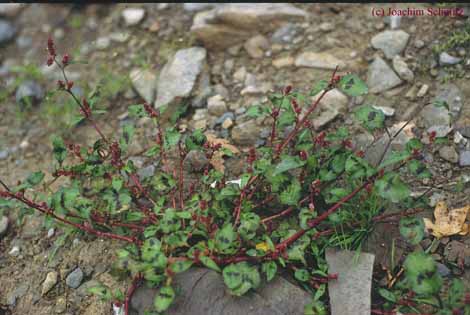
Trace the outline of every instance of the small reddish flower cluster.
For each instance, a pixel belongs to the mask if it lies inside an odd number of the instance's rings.
[[[250,147],[249,153],[247,157],[247,163],[251,165],[256,161],[256,151],[254,147],[252,147],[251,149]]]
[[[318,135],[315,139],[315,144],[317,144],[321,146],[322,147],[327,147],[330,143],[330,142],[325,140],[326,135],[327,134],[323,131],[318,134]]]
[[[151,105],[149,105],[146,101],[144,104],[144,108],[147,113],[148,114],[150,118],[156,118],[158,117],[158,113],[153,109]]]
[[[293,86],[289,85],[285,87],[283,93],[285,96],[289,94],[290,94],[291,90],[292,92],[292,87]]]
[[[91,117],[92,113],[91,109],[89,104],[85,98],[83,98],[82,101],[82,108],[80,109],[82,113],[86,118]]]
[[[48,56],[47,63],[48,66],[51,66],[54,62],[56,56],[56,52],[53,39],[50,37],[49,36],[47,43],[47,50],[49,54]]]
[[[437,131],[434,131],[430,132],[428,136],[429,136],[429,142],[432,143],[435,141],[437,133],[435,132]]]
[[[318,179],[316,179],[316,180],[312,182],[311,186],[312,192],[313,192],[315,196],[316,195],[320,194],[320,187],[321,181]]]
[[[123,163],[121,160],[121,150],[118,143],[116,141],[112,143],[110,147],[111,155],[111,164],[117,168],[120,169],[123,167]]]
[[[307,160],[308,156],[306,151],[303,150],[299,152],[299,156],[302,161],[303,161]]]
[[[292,99],[291,104],[293,109],[296,114],[300,114],[302,110],[295,99]]]

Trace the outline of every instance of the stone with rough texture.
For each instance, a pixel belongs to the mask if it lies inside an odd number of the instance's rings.
[[[312,122],[315,130],[319,130],[325,126],[334,119],[341,114],[345,112],[347,108],[348,98],[342,93],[337,89],[333,89],[326,94],[322,99],[318,105],[317,109],[313,115]],[[316,101],[320,96],[320,94],[317,94],[312,101]],[[320,113],[317,112],[320,111]]]
[[[459,165],[463,167],[466,166],[470,166],[470,151],[466,150],[468,151],[464,151],[460,152],[459,161]]]
[[[157,76],[153,72],[149,70],[139,69],[136,68],[131,71],[129,76],[133,86],[136,91],[146,102],[151,103],[155,100]]]
[[[439,64],[442,65],[453,65],[458,63],[463,59],[449,55],[447,52],[442,52],[439,56]]]
[[[13,17],[17,15],[26,4],[16,3],[1,3],[0,6],[0,16],[2,16]]]
[[[427,132],[431,132],[436,131],[436,137],[443,137],[447,135],[451,130],[450,124],[451,122],[451,118],[448,110],[444,106],[438,107],[433,104],[431,104],[424,107],[421,113],[422,120],[424,125],[427,129]]]
[[[235,144],[249,146],[255,145],[260,133],[260,128],[256,124],[255,120],[251,120],[243,123],[239,124],[232,129],[232,138]]]
[[[457,163],[459,160],[459,156],[455,149],[451,146],[445,146],[439,149],[439,154],[443,159],[452,163]]]
[[[143,19],[145,15],[145,10],[140,8],[128,8],[122,11],[122,16],[127,26],[134,26],[140,23]]]
[[[56,271],[52,271],[47,274],[45,279],[42,285],[42,289],[41,294],[43,295],[50,291],[56,284],[58,280],[58,274]]]
[[[44,91],[40,85],[33,81],[29,80],[22,83],[18,88],[15,95],[16,98],[16,102],[22,106],[34,105],[38,105],[44,96]]]
[[[9,220],[7,216],[2,216],[0,219],[0,240],[2,236],[6,234],[7,230],[8,230]]]
[[[83,279],[84,275],[83,271],[79,268],[77,268],[69,274],[66,278],[66,284],[71,288],[75,289],[79,287]]]
[[[367,79],[367,84],[371,93],[380,93],[389,90],[399,85],[403,82],[396,74],[387,64],[382,58],[378,57],[369,65]]]
[[[371,39],[371,43],[374,48],[382,50],[388,59],[392,59],[395,55],[399,55],[406,47],[410,35],[405,32],[401,30],[386,30],[376,35]]]
[[[288,315],[304,314],[304,308],[311,300],[310,295],[298,287],[279,276],[256,290],[252,291],[241,297],[231,296],[223,282],[222,276],[214,271],[200,268],[194,268],[184,273],[176,275],[175,284],[179,289],[175,302],[165,314],[172,315],[262,315],[268,314],[277,315]],[[143,315],[145,310],[152,308],[154,297],[157,290],[141,287],[135,292],[131,301],[131,306],[134,310],[134,315]]]
[[[302,52],[295,60],[295,66],[300,67],[308,67],[321,69],[334,70],[338,66],[343,69],[345,65],[343,61],[340,60],[334,56],[328,53],[322,52],[323,53],[309,52]]]
[[[251,57],[255,59],[259,59],[263,57],[266,50],[269,49],[269,42],[266,37],[265,37],[261,35],[256,35],[245,42],[244,47],[247,52],[250,56]]]
[[[4,44],[11,40],[12,40],[16,33],[16,31],[13,25],[9,22],[5,20],[1,19],[0,20],[0,45]]]
[[[442,101],[446,102],[449,107],[450,112],[453,117],[458,117],[461,110],[463,106],[464,98],[463,100],[463,95],[459,88],[455,84],[451,83],[447,83],[439,86],[434,101]]]
[[[207,106],[208,112],[212,115],[216,116],[220,116],[224,114],[227,110],[227,106],[226,103],[221,95],[214,95],[207,100]]]
[[[414,80],[414,73],[411,71],[406,63],[403,58],[402,58],[398,55],[396,55],[393,59],[393,67],[396,72],[400,77],[401,78],[406,81],[411,82]]]
[[[158,79],[157,90],[157,98],[155,102],[155,107],[158,108],[164,105],[169,104],[181,99],[189,96],[196,86],[198,78],[204,69],[207,54],[205,49],[201,47],[193,47],[185,49],[179,50],[167,63],[163,68]]]
[[[328,289],[332,315],[370,315],[371,311],[371,296],[372,274],[375,255],[367,253],[359,253],[345,250],[337,251],[329,248],[326,252],[326,260],[328,264],[328,270],[329,274],[337,274],[339,279],[330,281],[328,285]]]
[[[253,35],[254,32],[263,33],[272,30],[286,22],[292,20],[303,20],[307,18],[308,13],[290,4],[282,3],[229,3],[217,7],[209,11],[199,12],[194,18],[191,32],[204,43],[206,47],[217,49],[222,49],[230,47],[245,40]]]

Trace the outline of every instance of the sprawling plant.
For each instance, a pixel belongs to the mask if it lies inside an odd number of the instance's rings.
[[[328,92],[336,88],[353,97],[367,93],[367,86],[354,74],[339,76],[335,70],[329,80],[322,80],[313,86],[309,95],[303,95],[289,86],[270,96],[270,106],[252,106],[246,114],[253,117],[265,116],[273,122],[266,146],[250,149],[244,157],[246,161],[244,171],[237,180],[230,179],[207,162],[189,178],[184,169],[184,161],[191,151],[210,159],[216,154],[232,154],[224,145],[209,141],[201,129],[180,133],[173,127],[166,127],[162,111],[147,104],[129,106],[129,115],[134,122],[143,117],[149,117],[154,123],[156,134],[153,144],[144,154],[157,162],[158,170],[152,177],[140,178],[134,163],[126,156],[136,128],[132,123],[125,124],[118,138],[106,136],[95,122],[95,101],[94,97],[79,99],[72,91],[73,82],[67,79],[65,68],[74,61],[66,53],[60,61],[56,53],[53,41],[48,39],[48,65],[56,64],[65,79],[58,81],[58,89],[68,93],[78,106],[82,119],[95,129],[100,138],[90,147],[65,142],[59,137],[53,138],[54,180],[64,176],[70,180],[51,193],[40,193],[40,183],[50,191],[50,183],[43,183],[45,174],[39,171],[32,174],[16,187],[11,188],[1,181],[0,197],[41,212],[64,228],[82,233],[123,241],[123,248],[118,251],[114,268],[133,279],[127,294],[103,286],[92,288],[92,292],[120,307],[129,315],[129,303],[134,290],[144,282],[158,290],[154,303],[154,312],[164,312],[176,297],[172,282],[173,276],[199,264],[223,274],[224,281],[231,293],[239,296],[259,286],[263,279],[270,281],[281,267],[289,270],[303,287],[314,292],[313,302],[306,307],[305,314],[326,314],[323,296],[327,282],[337,275],[329,275],[324,255],[324,249],[333,245],[357,249],[375,223],[382,220],[391,220],[416,213],[407,185],[400,179],[399,171],[406,168],[417,177],[426,177],[430,175],[421,159],[422,143],[415,139],[411,140],[404,151],[383,154],[377,165],[372,165],[364,159],[364,152],[354,150],[348,130],[342,126],[332,133],[316,132],[311,123],[311,115]],[[384,128],[384,113],[367,104],[358,108],[354,114],[365,129],[375,134]],[[405,210],[386,215],[381,212],[391,203],[399,203]],[[389,135],[386,151],[399,132]]]

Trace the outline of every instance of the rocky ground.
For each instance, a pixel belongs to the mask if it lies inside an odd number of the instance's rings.
[[[387,117],[387,126],[394,128],[415,115],[412,127],[394,142],[393,147],[402,147],[407,139],[414,136],[428,142],[428,133],[435,131],[439,141],[435,151],[425,153],[433,175],[433,180],[414,182],[413,193],[417,195],[431,187],[428,217],[432,217],[432,209],[439,200],[446,200],[450,208],[468,205],[470,190],[470,24],[467,17],[424,16],[396,18],[372,16],[372,9],[391,6],[366,4],[222,5],[161,3],[122,5],[58,5],[52,4],[0,5],[0,179],[13,185],[33,170],[51,170],[51,148],[49,138],[52,133],[58,133],[71,140],[91,143],[97,138],[88,125],[79,125],[70,130],[65,127],[74,114],[69,102],[45,92],[53,88],[60,72],[46,66],[46,42],[49,35],[54,36],[59,52],[66,51],[76,59],[87,63],[70,66],[69,78],[75,82],[77,95],[90,93],[96,85],[101,85],[102,107],[109,111],[99,120],[106,134],[116,133],[121,123],[127,119],[127,107],[145,100],[158,106],[169,103],[171,112],[182,99],[188,106],[178,129],[204,128],[219,138],[225,138],[242,150],[250,145],[262,145],[269,132],[269,121],[251,119],[244,113],[252,105],[267,102],[266,92],[279,90],[289,84],[302,91],[308,91],[316,80],[327,78],[338,64],[341,68],[340,74],[352,71],[367,80],[370,93],[364,97],[349,98],[337,91],[326,97],[312,122],[318,131],[346,124],[353,132],[356,146],[365,147],[373,141],[353,120],[351,113],[359,104],[372,104],[380,107]],[[111,314],[110,306],[89,295],[86,290],[98,281],[117,288],[125,288],[127,284],[111,276],[109,264],[119,243],[72,236],[62,247],[66,231],[45,225],[41,216],[33,215],[19,224],[19,211],[2,207],[0,216],[0,314]],[[464,277],[470,283],[470,237],[442,238],[432,249],[443,276],[454,274]],[[398,237],[384,228],[374,232],[368,245],[369,251],[377,254],[376,263],[387,264],[391,240]],[[137,155],[147,146],[144,139],[132,148],[134,162],[145,167],[143,177],[155,171],[151,162]],[[380,140],[368,152],[369,160],[377,160],[384,145]],[[236,175],[240,163],[234,158],[226,161],[227,172]],[[428,105],[437,100],[446,101],[448,108]],[[428,248],[432,240],[426,239],[421,246]],[[428,7],[422,3],[413,7]]]

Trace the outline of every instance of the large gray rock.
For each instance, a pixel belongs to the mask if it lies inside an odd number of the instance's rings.
[[[259,3],[255,4],[245,3],[232,3],[219,6],[209,11],[200,12],[195,16],[191,30],[204,44],[207,47],[218,49],[223,49],[234,45],[243,41],[252,36],[256,32],[266,32],[272,30],[290,20],[304,20],[309,15],[306,11],[299,9],[290,4],[280,3]]]
[[[410,36],[409,34],[401,30],[386,30],[376,35],[371,39],[371,43],[374,48],[382,50],[387,58],[392,59],[395,55],[399,55],[406,47],[408,40]]]
[[[463,95],[459,88],[455,84],[451,83],[447,83],[439,86],[436,94],[435,101],[443,101],[447,103],[449,107],[452,117],[458,117],[459,113],[462,108],[464,100],[463,99]]]
[[[278,315],[304,315],[304,306],[310,302],[310,295],[298,287],[290,283],[281,277],[277,277],[257,290],[240,297],[230,295],[224,285],[222,276],[214,271],[200,268],[195,268],[176,276],[175,283],[179,290],[175,302],[165,314],[172,315],[263,315],[267,314]],[[146,309],[151,309],[156,290],[142,287],[136,291],[131,301],[131,306],[134,310],[133,314],[143,315]]]
[[[26,4],[16,3],[0,3],[0,16],[14,17],[15,16],[22,10],[22,8],[26,6]]]
[[[378,57],[369,65],[367,79],[367,84],[371,93],[380,93],[389,90],[399,85],[403,82],[396,74],[387,64],[382,58]]]
[[[254,120],[250,120],[239,124],[232,129],[232,138],[235,144],[246,146],[251,146],[255,145],[257,141],[260,136],[260,129]]]
[[[44,97],[44,91],[41,86],[37,83],[29,80],[22,83],[18,88],[15,95],[16,98],[16,102],[22,106],[34,105],[38,105]]]
[[[155,99],[156,89],[156,85],[157,77],[155,73],[149,70],[136,68],[131,71],[129,76],[134,88],[137,92],[145,101],[149,103],[153,103]]]
[[[331,54],[324,52],[319,53],[313,52],[304,52],[297,56],[294,64],[298,67],[308,67],[322,69],[334,70],[338,65],[340,69],[345,67],[345,63]]]
[[[5,20],[1,19],[0,20],[0,45],[4,44],[12,40],[16,33],[16,31],[13,25],[9,22]]]
[[[342,93],[337,89],[333,89],[326,94],[322,99],[318,105],[317,110],[313,113],[311,115],[312,120],[315,130],[319,130],[333,120],[342,113],[343,113],[347,110],[348,98]],[[318,94],[313,98],[313,102],[317,100],[321,96]]]
[[[443,137],[447,135],[452,129],[450,125],[451,119],[450,112],[443,106],[439,107],[434,105],[435,104],[431,104],[424,107],[421,113],[422,120],[424,125],[427,129],[428,134],[435,131],[437,137]]]
[[[464,151],[460,152],[459,163],[460,166],[462,167],[466,166],[470,166],[470,150],[466,150],[468,151]]]
[[[375,255],[366,253],[359,253],[345,250],[337,251],[329,248],[326,252],[326,258],[328,265],[328,270],[329,274],[338,274],[338,279],[329,282],[328,288],[332,315],[370,315],[371,311],[371,296],[372,274]]]
[[[174,103],[174,102],[190,96],[197,84],[198,79],[205,67],[207,54],[205,49],[201,47],[193,47],[185,49],[179,50],[167,63],[163,68],[158,79],[157,90],[157,98],[155,102],[155,107],[158,108],[164,105]]]

